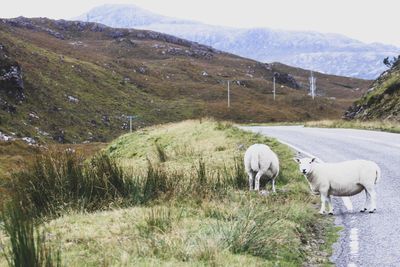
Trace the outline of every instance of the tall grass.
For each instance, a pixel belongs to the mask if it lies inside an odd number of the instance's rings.
[[[168,158],[165,148],[157,141],[156,140],[155,145],[156,149],[158,158],[160,162],[165,162],[169,159]]]
[[[247,187],[248,186],[248,182],[247,175],[245,171],[245,169],[242,157],[236,156],[234,158],[234,180],[236,188],[241,189],[243,189]]]
[[[143,193],[140,202],[145,203],[152,200],[158,198],[161,194],[165,194],[171,192],[174,188],[168,185],[172,185],[170,184],[171,178],[162,168],[154,168],[150,160],[148,163],[147,176],[143,179],[142,184],[142,191]],[[178,177],[178,175],[175,176]]]
[[[61,259],[59,251],[54,252],[46,240],[45,232],[40,232],[34,221],[29,217],[21,206],[17,204],[10,204],[3,209],[1,216],[3,223],[3,229],[9,238],[9,242],[3,250],[3,254],[5,257],[9,266],[16,267],[23,267],[27,266],[38,267],[46,267],[61,266]]]
[[[171,171],[158,164],[154,165],[149,160],[146,176],[130,176],[124,173],[115,161],[103,152],[86,161],[76,153],[66,152],[52,152],[39,156],[29,167],[24,170],[13,174],[9,182],[8,187],[15,201],[21,202],[23,206],[28,207],[33,216],[51,215],[58,216],[67,209],[91,211],[108,208],[114,205],[144,204],[159,199],[166,199],[188,197],[207,198],[213,196],[221,197],[230,189],[243,189],[246,183],[243,162],[236,157],[233,161],[234,170],[214,170],[208,169],[205,162],[200,159],[197,165],[194,165],[191,171]]]
[[[8,185],[10,191],[17,202],[21,202],[23,206],[28,207],[32,214],[30,215],[60,214],[64,209],[68,208],[90,210],[100,209],[113,203],[117,203],[129,198],[134,188],[132,181],[126,180],[123,172],[114,161],[104,154],[98,154],[89,161],[84,162],[84,159],[75,153],[67,152],[51,152],[40,156],[28,167],[24,170],[13,174]]]
[[[141,196],[136,196],[140,203],[144,204],[157,199],[185,198],[189,197],[190,199],[197,198],[222,197],[227,193],[229,189],[243,189],[245,185],[245,176],[243,163],[235,158],[233,170],[218,170],[208,169],[205,162],[201,159],[193,167],[191,171],[184,171],[168,170],[159,165],[153,165],[150,161],[148,164],[147,175],[144,177],[136,177],[132,178],[141,190]]]

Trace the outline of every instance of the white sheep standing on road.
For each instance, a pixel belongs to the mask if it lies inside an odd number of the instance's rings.
[[[254,190],[259,191],[260,183],[260,178],[264,175],[271,179],[272,179],[272,189],[274,193],[276,192],[275,187],[275,180],[279,173],[279,160],[277,156],[267,145],[261,144],[254,144],[246,150],[244,158],[245,169],[249,177],[249,186],[250,190],[253,190],[253,186],[254,174],[255,176],[255,181]]]
[[[372,214],[376,209],[376,195],[375,186],[381,175],[381,171],[379,167],[375,162],[364,160],[354,160],[335,163],[318,163],[315,158],[305,158],[301,159],[295,159],[299,164],[299,169],[305,176],[310,185],[311,190],[316,194],[320,193],[321,199],[321,207],[320,212],[321,214],[325,213],[325,203],[328,202],[329,214],[333,214],[333,208],[331,200],[331,196],[352,196],[357,194],[364,190],[366,194],[366,200],[365,205],[361,212],[368,210]]]

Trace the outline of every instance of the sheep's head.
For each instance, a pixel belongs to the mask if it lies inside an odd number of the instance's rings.
[[[299,169],[302,174],[307,175],[312,172],[314,163],[316,160],[316,158],[304,158],[300,159],[296,158],[294,159],[299,165]]]

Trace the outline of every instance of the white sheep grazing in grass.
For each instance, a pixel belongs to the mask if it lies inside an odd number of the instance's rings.
[[[329,214],[333,214],[333,209],[331,200],[331,196],[352,196],[357,194],[364,190],[366,194],[366,200],[365,205],[361,212],[368,210],[372,214],[376,209],[376,195],[375,186],[379,179],[380,179],[381,171],[379,167],[375,162],[364,160],[354,160],[335,163],[320,163],[316,162],[315,158],[305,158],[301,159],[295,159],[299,164],[300,171],[304,174],[310,185],[312,192],[321,195],[321,207],[320,212],[322,215],[325,211],[325,203],[328,202]]]
[[[260,183],[260,178],[264,175],[271,179],[272,179],[272,189],[274,193],[276,192],[275,187],[275,180],[279,173],[279,160],[277,156],[267,145],[261,144],[254,144],[247,149],[245,153],[244,158],[245,169],[249,177],[249,186],[250,190],[253,190],[253,186],[254,174],[255,176],[255,181],[254,190],[259,191]]]

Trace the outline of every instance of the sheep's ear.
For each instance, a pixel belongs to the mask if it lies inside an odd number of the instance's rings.
[[[311,161],[312,162],[310,163],[315,162],[316,158],[313,158]]]

